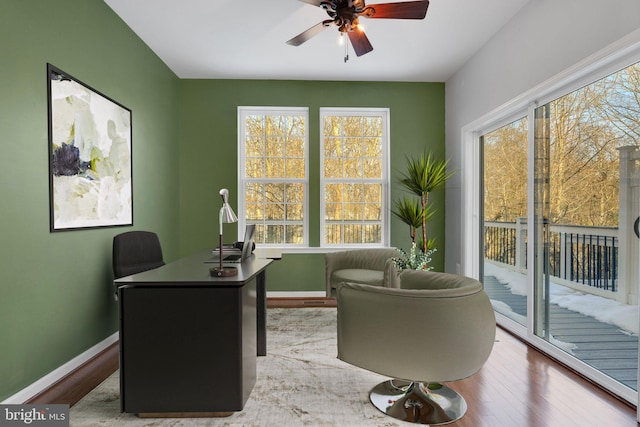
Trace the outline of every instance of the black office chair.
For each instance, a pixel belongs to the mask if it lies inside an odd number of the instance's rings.
[[[130,231],[114,236],[113,243],[113,258],[112,258],[114,278],[116,279],[133,274],[153,269],[164,265],[162,251],[159,239],[155,233],[147,231]]]

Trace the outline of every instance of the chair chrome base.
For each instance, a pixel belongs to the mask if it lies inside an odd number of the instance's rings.
[[[431,383],[411,382],[394,379],[379,384],[370,391],[370,401],[376,408],[387,415],[400,420],[413,423],[435,425],[451,423],[459,419],[466,413],[467,405],[463,397],[450,388],[437,383]]]

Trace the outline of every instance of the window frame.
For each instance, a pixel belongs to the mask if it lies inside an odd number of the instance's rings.
[[[390,136],[390,108],[355,108],[333,107],[321,107],[319,113],[319,183],[320,205],[319,244],[321,248],[387,247],[390,243]],[[324,173],[324,119],[328,116],[342,116],[381,117],[382,121],[382,178],[369,180],[373,182],[378,182],[382,183],[381,198],[381,218],[382,234],[380,243],[330,244],[325,241],[326,224],[325,185],[329,182],[335,182],[335,179],[326,179]],[[340,181],[346,183],[355,182],[360,183],[368,181],[363,179],[346,179]]]
[[[238,241],[243,240],[246,223],[246,200],[245,189],[248,182],[302,183],[304,188],[303,207],[303,243],[299,244],[291,243],[260,243],[260,247],[295,248],[309,248],[309,129],[309,107],[303,107],[244,106],[238,106],[237,114],[238,138],[237,146],[238,170]],[[305,116],[304,131],[304,159],[305,165],[304,178],[246,178],[246,162],[245,117],[250,115],[273,116]],[[286,219],[282,222],[286,223]]]

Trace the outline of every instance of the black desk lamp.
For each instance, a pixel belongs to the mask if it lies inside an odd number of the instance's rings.
[[[229,192],[225,187],[219,191],[223,204],[219,212],[219,224],[220,228],[219,235],[219,266],[210,269],[210,275],[217,277],[225,277],[237,275],[237,269],[234,267],[223,267],[223,223],[234,223],[239,220],[228,203],[228,196]]]

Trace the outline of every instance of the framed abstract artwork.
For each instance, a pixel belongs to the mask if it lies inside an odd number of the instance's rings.
[[[47,64],[49,128],[50,229],[52,231],[133,225],[132,174],[132,115],[129,109],[76,79],[51,64]]]

